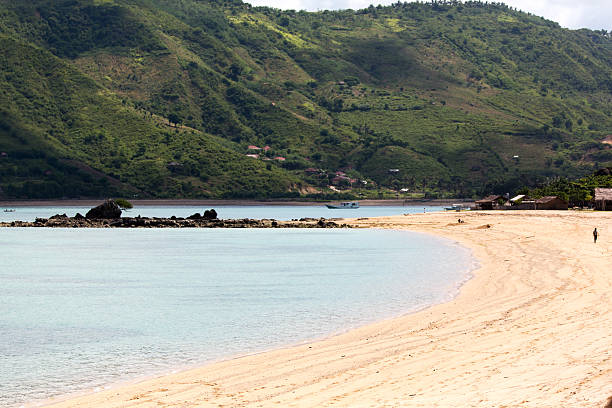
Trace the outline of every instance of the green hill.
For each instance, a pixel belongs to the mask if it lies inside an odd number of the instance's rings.
[[[437,196],[468,196],[493,191],[502,192],[557,176],[580,177],[612,163],[612,149],[603,140],[612,133],[612,39],[609,33],[586,30],[571,31],[538,17],[516,11],[501,4],[465,3],[404,3],[355,11],[296,12],[254,7],[239,1],[161,0],[0,0],[0,73],[0,195],[22,198],[98,196],[181,197],[286,197],[328,195],[330,183],[352,195],[376,196],[400,189]]]

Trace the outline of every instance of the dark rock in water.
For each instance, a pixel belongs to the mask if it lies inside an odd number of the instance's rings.
[[[113,219],[120,218],[122,212],[118,205],[112,200],[108,200],[100,205],[88,211],[86,215],[86,219]]]
[[[36,224],[46,224],[48,220],[45,218],[36,218],[35,221]]]
[[[192,220],[197,220],[202,218],[201,214],[200,213],[196,213],[188,217],[187,218],[187,219]]]
[[[50,217],[50,219],[66,219],[68,218],[67,214],[63,213],[65,214],[57,214]]]
[[[82,220],[86,218],[82,215],[83,214],[77,213],[74,217],[74,219],[78,220]]]
[[[204,213],[203,218],[207,220],[212,220],[217,219],[217,212],[213,209],[209,209],[211,210],[206,210]]]

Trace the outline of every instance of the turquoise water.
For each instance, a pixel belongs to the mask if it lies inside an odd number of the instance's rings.
[[[339,217],[350,218],[398,215],[408,213],[442,211],[444,207],[402,206],[364,206],[358,209],[348,209],[336,210],[328,209],[324,205],[304,206],[229,206],[141,206],[125,212],[123,216],[168,217],[174,215],[178,217],[186,217],[198,212],[202,214],[206,209],[213,208],[218,212],[219,218],[228,219],[236,219],[249,218],[256,219],[271,218],[279,220],[289,220],[307,217],[318,218],[322,217],[327,218]],[[85,215],[91,207],[16,207],[14,212],[5,212],[0,208],[0,222],[8,222],[17,220],[26,221],[34,221],[37,217],[46,218],[56,214],[66,214],[73,217],[77,212]]]
[[[319,338],[382,319],[398,316],[451,298],[474,265],[469,251],[448,240],[415,233],[377,230],[149,229],[127,230],[105,229],[36,229],[0,228],[2,263],[0,275],[0,406],[18,406],[69,393],[87,391],[143,376],[169,373],[173,370]]]

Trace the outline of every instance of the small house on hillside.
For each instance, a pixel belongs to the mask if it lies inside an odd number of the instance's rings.
[[[535,209],[540,210],[568,210],[568,202],[556,196],[546,196],[535,200]]]
[[[506,201],[504,197],[500,195],[491,195],[475,202],[476,206],[476,209],[483,210],[491,210],[499,208]]]
[[[608,211],[612,211],[612,188],[595,188],[594,203],[594,208],[597,210]]]

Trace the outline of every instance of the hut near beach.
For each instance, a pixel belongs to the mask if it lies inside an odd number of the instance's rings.
[[[500,195],[491,195],[479,200],[475,201],[476,209],[481,210],[491,210],[499,208],[506,201],[504,197]]]
[[[593,203],[594,201],[594,208],[597,210],[608,211],[612,211],[612,188],[595,188],[595,193]]]
[[[546,196],[535,200],[535,209],[540,210],[568,210],[568,202],[556,196]]]

